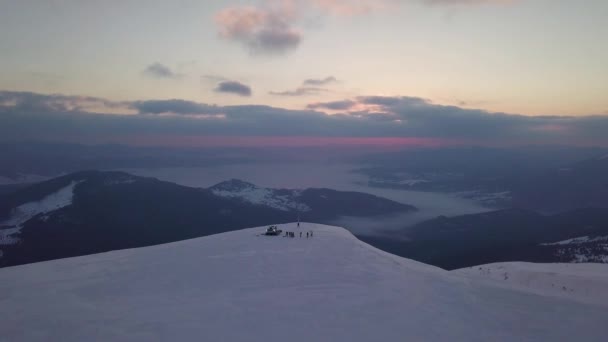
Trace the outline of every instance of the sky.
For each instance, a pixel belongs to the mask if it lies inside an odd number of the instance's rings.
[[[608,2],[604,0],[342,0],[178,1],[0,0],[0,140],[57,139],[96,143],[117,142],[140,144],[251,144],[253,140],[263,144],[362,144],[491,144],[539,143],[546,144],[608,145],[603,133],[608,131],[608,23]]]

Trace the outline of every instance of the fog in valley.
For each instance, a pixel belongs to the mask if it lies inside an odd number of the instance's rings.
[[[133,168],[120,170],[139,176],[152,177],[186,186],[206,188],[233,178],[250,182],[260,187],[301,189],[310,188],[327,188],[344,191],[354,191],[367,193],[386,198],[402,203],[412,205],[418,208],[419,212],[368,218],[343,217],[331,223],[342,226],[359,235],[378,235],[389,234],[394,237],[396,232],[416,223],[442,215],[451,216],[483,212],[490,210],[472,200],[460,198],[450,194],[387,189],[368,186],[367,176],[353,171],[363,165],[338,163],[332,164],[322,163],[249,163],[243,164],[220,165],[208,167],[172,168]],[[301,220],[307,220],[304,213]]]

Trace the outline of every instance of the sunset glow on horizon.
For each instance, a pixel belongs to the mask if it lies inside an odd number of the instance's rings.
[[[206,2],[185,0],[177,4],[161,1],[90,2],[65,0],[49,2],[0,1],[2,61],[0,68],[0,103],[2,140],[44,139],[59,140],[68,135],[77,141],[136,143],[182,144],[261,145],[397,145],[463,142],[482,145],[521,144],[575,144],[608,145],[604,132],[608,127],[608,45],[603,42],[608,35],[608,2],[600,0],[577,2],[565,0],[444,0],[322,0],[256,0],[246,5],[233,1]],[[241,136],[234,140],[213,137]],[[249,141],[250,136],[269,137]]]

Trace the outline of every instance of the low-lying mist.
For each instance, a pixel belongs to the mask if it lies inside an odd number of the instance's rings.
[[[456,197],[450,194],[409,191],[369,187],[367,176],[351,171],[363,166],[361,165],[338,163],[249,163],[203,167],[181,168],[139,168],[122,170],[136,175],[152,177],[186,186],[204,188],[232,178],[239,179],[253,183],[260,187],[281,188],[327,188],[344,191],[354,191],[363,192],[390,199],[401,203],[413,205],[419,209],[418,212],[376,217],[345,217],[335,220],[332,224],[342,226],[359,235],[372,235],[395,236],[409,226],[440,215],[451,216],[483,212],[488,209],[471,200]],[[306,220],[304,213],[301,220]]]

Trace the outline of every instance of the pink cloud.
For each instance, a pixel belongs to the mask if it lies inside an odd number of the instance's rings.
[[[365,15],[375,11],[384,10],[408,3],[420,2],[432,5],[471,5],[494,4],[506,4],[518,1],[519,0],[373,0],[266,0],[262,6],[233,6],[222,9],[214,17],[221,38],[243,44],[251,53],[260,54],[280,54],[297,48],[302,40],[302,32],[295,26],[310,12],[336,16],[354,16]]]
[[[290,24],[294,18],[294,13],[288,9],[280,8],[258,8],[250,6],[237,6],[223,9],[215,15],[215,22],[218,28],[219,34],[222,38],[242,43],[254,53],[281,53],[295,48],[299,45],[301,38],[301,33]]]

